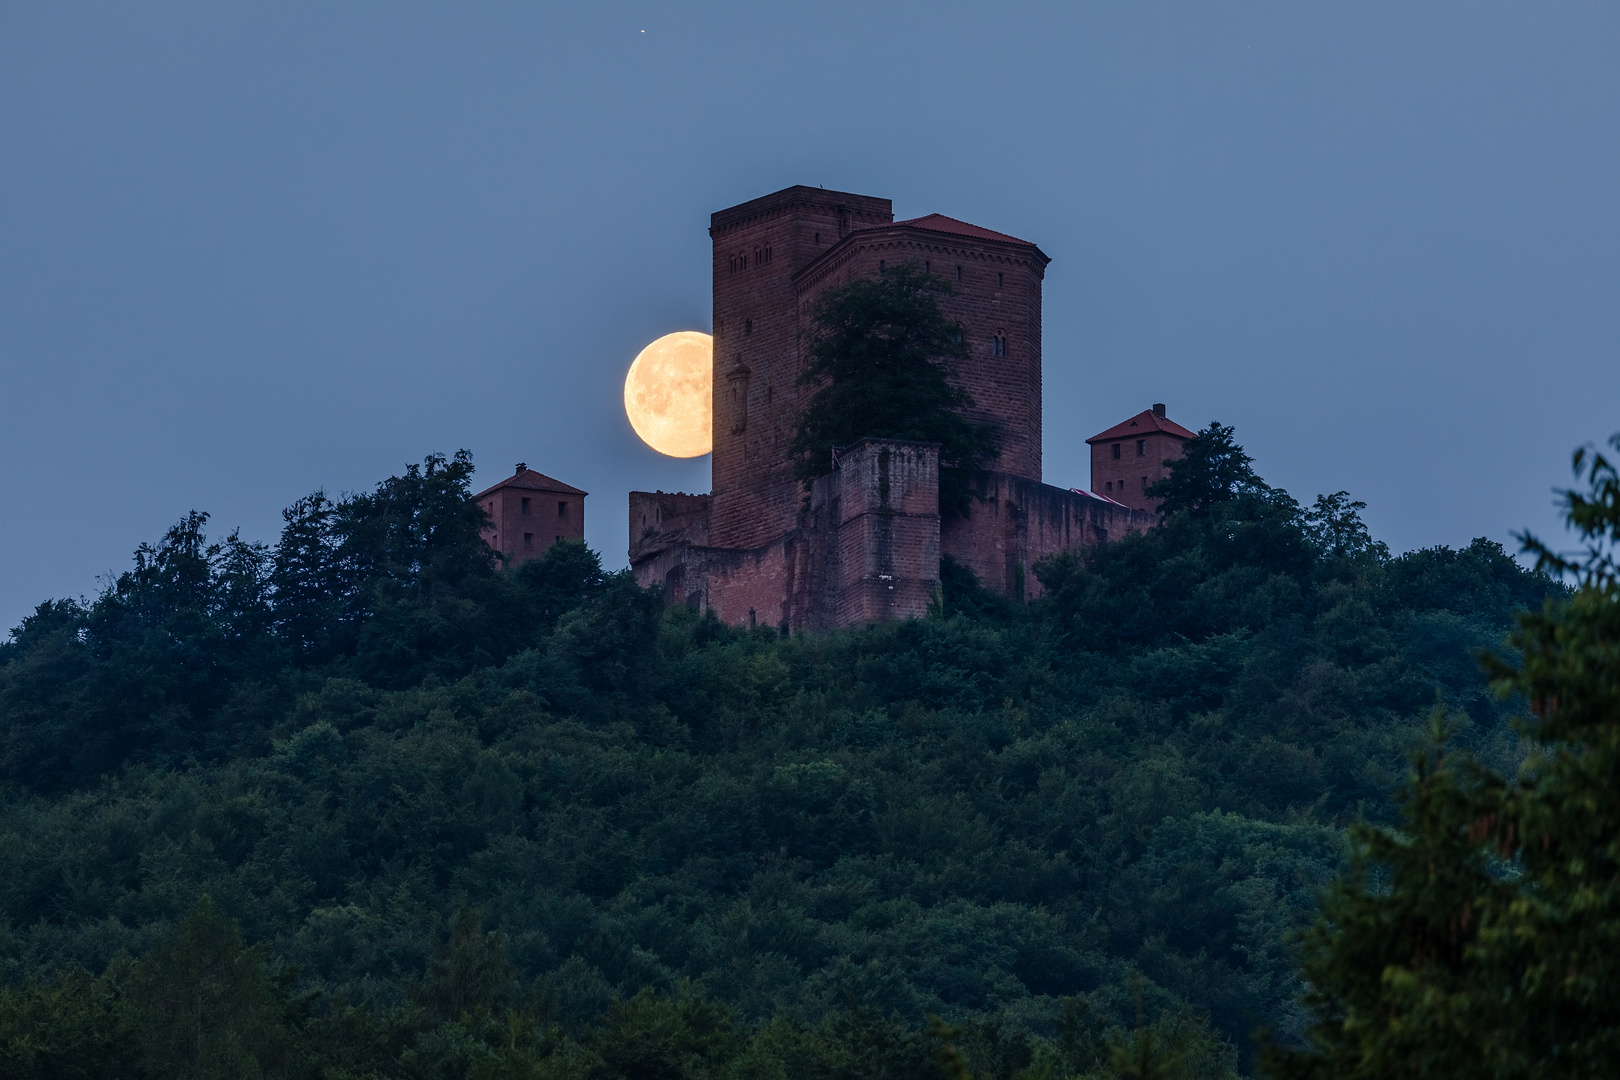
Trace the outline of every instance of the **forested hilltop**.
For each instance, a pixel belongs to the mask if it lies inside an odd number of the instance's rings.
[[[1475,657],[1502,644],[1516,614],[1567,591],[1488,542],[1390,555],[1342,492],[1304,507],[1258,478],[1227,427],[1203,431],[1165,486],[1167,518],[1158,530],[1034,568],[1045,598],[1013,605],[950,564],[931,618],[816,636],[730,629],[645,591],[577,544],[503,571],[481,541],[468,456],[433,457],[357,497],[301,499],[275,546],[206,538],[203,514],[181,521],[92,602],[47,601],[0,646],[0,1067],[6,1076],[644,1076],[919,1077],[962,1066],[978,1077],[1108,1075],[1110,1057],[1143,1025],[1181,1049],[1188,1076],[1251,1070],[1255,1029],[1298,1043],[1308,1024],[1289,934],[1315,918],[1317,893],[1340,870],[1353,820],[1391,821],[1396,790],[1439,702],[1476,758],[1510,772],[1523,752]]]

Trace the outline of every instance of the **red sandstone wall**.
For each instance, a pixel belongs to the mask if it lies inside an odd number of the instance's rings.
[[[821,290],[879,272],[880,264],[896,265],[909,260],[952,283],[953,295],[941,299],[944,314],[961,324],[972,356],[956,373],[955,381],[972,395],[977,407],[968,414],[973,420],[997,423],[1003,436],[999,455],[989,468],[1034,480],[1042,476],[1041,333],[1041,294],[1045,262],[1036,250],[1028,245],[978,240],[904,226],[860,231],[843,250],[799,276],[797,301],[801,320]],[[1005,338],[1005,355],[996,355],[994,341]]]
[[[836,523],[837,568],[831,583],[835,592],[831,608],[835,625],[848,627],[892,619],[924,616],[938,587],[940,544],[938,502],[938,452],[936,444],[871,439],[861,441],[841,456],[839,469],[833,474],[839,502],[832,518]]]
[[[1167,476],[1169,471],[1164,462],[1182,456],[1182,441],[1174,436],[1155,431],[1092,444],[1091,490],[1140,511],[1156,513],[1159,501],[1145,496],[1145,488]],[[1115,460],[1113,448],[1119,446],[1120,457]]]
[[[796,186],[713,214],[710,231],[713,243],[714,421],[712,540],[716,546],[752,549],[794,528],[802,497],[788,452],[801,410],[801,391],[797,386],[799,325],[793,274],[853,229],[893,220],[890,200]]]
[[[541,557],[559,540],[584,540],[584,496],[511,487],[487,494],[479,501],[493,520],[493,525],[481,533],[487,544],[507,557],[507,565],[512,566],[531,558]],[[525,513],[525,498],[529,502]]]
[[[1004,474],[986,474],[980,477],[980,499],[972,504],[968,518],[946,519],[941,528],[941,552],[973,570],[982,585],[1016,598],[1036,599],[1042,592],[1033,570],[1040,560],[1063,551],[1079,551],[1147,529],[1155,520],[1149,514],[1134,512],[1083,494]]]

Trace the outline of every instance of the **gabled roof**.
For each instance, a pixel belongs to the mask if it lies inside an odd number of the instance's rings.
[[[481,498],[501,489],[510,487],[523,489],[586,496],[587,492],[525,467],[520,467],[519,471],[509,478],[505,479],[478,493],[477,498]]]
[[[1149,409],[1086,440],[1088,444],[1132,437],[1139,437],[1146,434],[1161,433],[1184,440],[1195,437],[1195,433]]]
[[[910,227],[982,240],[996,241],[1036,247],[1032,242],[981,227],[936,213],[916,218],[893,222],[889,225],[871,226],[877,228]]]

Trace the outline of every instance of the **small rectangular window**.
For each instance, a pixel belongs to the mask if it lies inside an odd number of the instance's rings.
[[[1105,490],[1108,492],[1112,492],[1113,488],[1113,481],[1108,481],[1105,485]]]
[[[1136,444],[1137,456],[1141,457],[1145,456],[1145,440],[1137,440]]]
[[[524,533],[524,538],[523,545],[525,551],[532,551],[534,535],[533,533]]]
[[[1112,458],[1116,460],[1121,459],[1121,444],[1117,443],[1112,444]]]
[[[524,497],[521,498],[520,513],[525,516],[530,515],[530,498]]]
[[[557,505],[558,518],[566,518],[567,505],[567,501],[559,501]]]
[[[998,288],[1004,286],[1004,274],[998,271]]]
[[[1140,478],[1141,486],[1142,490],[1145,491],[1148,485],[1148,479],[1145,475]]]

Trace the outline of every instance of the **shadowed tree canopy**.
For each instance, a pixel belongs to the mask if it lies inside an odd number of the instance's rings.
[[[997,433],[993,425],[972,423],[963,414],[975,406],[970,394],[950,382],[953,365],[971,356],[960,329],[940,311],[938,297],[952,293],[950,284],[907,261],[878,275],[826,290],[814,305],[808,366],[800,377],[801,384],[818,387],[801,418],[793,447],[797,476],[807,483],[832,470],[832,451],[864,437],[895,438],[940,444],[940,504],[943,513],[964,514],[970,499],[970,477],[995,455]]]
[[[1208,516],[1217,505],[1249,495],[1265,495],[1271,488],[1253,471],[1251,458],[1237,442],[1233,427],[1214,422],[1183,444],[1183,456],[1166,462],[1169,475],[1148,488],[1147,495],[1162,499],[1160,510],[1166,516],[1184,511],[1196,516]]]
[[[1620,844],[1620,596],[1620,470],[1602,454],[1583,449],[1573,463],[1587,490],[1564,492],[1565,517],[1584,543],[1577,555],[1561,555],[1531,536],[1522,538],[1541,568],[1574,577],[1580,586],[1568,599],[1553,597],[1518,618],[1514,660],[1485,657],[1499,693],[1528,704],[1532,715],[1519,722],[1530,751],[1511,779],[1460,752],[1440,753],[1444,729],[1437,721],[1434,748],[1418,760],[1400,829],[1356,827],[1350,869],[1322,899],[1323,914],[1305,939],[1304,969],[1316,1018],[1306,1050],[1273,1050],[1268,1069],[1276,1077],[1312,1080],[1378,1076],[1475,1077],[1612,1077],[1620,1072]]]
[[[205,536],[201,512],[152,541],[98,598],[44,602],[0,649],[0,1076],[19,1079],[188,1077],[628,1080],[646,1077],[940,1080],[940,1052],[975,1078],[1105,1080],[1168,1075],[1225,1080],[1254,1062],[1247,1036],[1259,1025],[1302,1047],[1310,1026],[1288,937],[1316,914],[1316,889],[1339,872],[1352,820],[1394,821],[1389,794],[1438,694],[1472,755],[1501,772],[1519,764],[1520,742],[1472,655],[1500,643],[1518,613],[1569,592],[1488,541],[1393,556],[1372,537],[1348,493],[1321,496],[1309,510],[1251,473],[1148,531],[1035,566],[1044,596],[1017,604],[948,563],[931,617],[816,635],[740,629],[662,599],[576,542],[500,571],[483,540],[466,457],[435,455],[357,495],[300,499],[274,545]],[[1608,906],[1566,918],[1588,884],[1610,890],[1613,860],[1586,863],[1572,892],[1555,879],[1587,843],[1567,823],[1614,833],[1614,755],[1544,759],[1570,781],[1499,820],[1538,840],[1520,860],[1552,907],[1500,925],[1545,958],[1537,1016],[1565,1006],[1554,972],[1590,973],[1591,997],[1566,1012],[1587,1031],[1613,1030]],[[1496,878],[1464,783],[1418,807],[1415,840],[1372,849],[1373,885],[1427,880],[1429,857],[1456,862],[1418,901],[1388,908],[1377,890],[1338,909],[1364,921],[1344,949],[1383,948],[1332,1000],[1378,1004],[1380,958],[1447,960],[1456,916]],[[1615,663],[1584,647],[1558,654],[1594,678],[1577,686],[1546,666],[1553,654],[1521,645],[1531,700],[1554,698],[1564,746],[1613,712]],[[1612,603],[1541,625],[1560,635],[1614,612]],[[1576,569],[1599,572],[1613,549],[1595,544]],[[1616,499],[1594,493],[1581,505],[1602,519]],[[1605,769],[1572,789],[1583,761]]]

